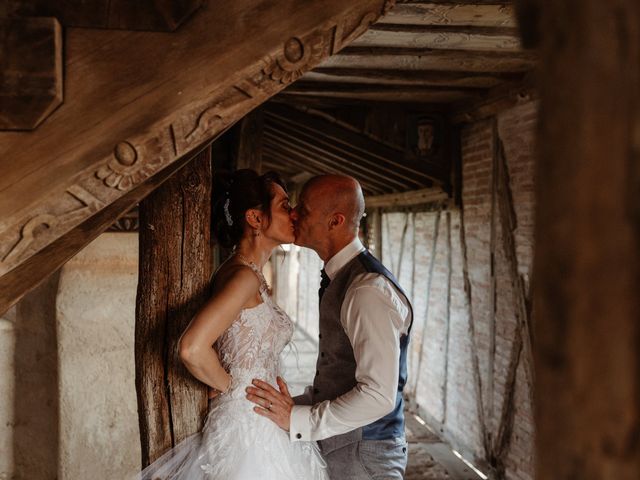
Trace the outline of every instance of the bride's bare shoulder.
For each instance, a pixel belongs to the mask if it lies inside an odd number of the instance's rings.
[[[217,270],[213,278],[213,293],[223,290],[228,287],[239,288],[257,292],[259,290],[260,280],[252,269],[248,266],[241,263],[227,261]]]

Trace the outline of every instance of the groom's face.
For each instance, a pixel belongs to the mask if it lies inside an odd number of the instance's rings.
[[[322,205],[322,195],[319,189],[309,188],[304,188],[301,193],[296,207],[292,210],[291,215],[294,224],[295,232],[295,244],[313,249],[316,249],[326,236],[326,222],[324,222]]]

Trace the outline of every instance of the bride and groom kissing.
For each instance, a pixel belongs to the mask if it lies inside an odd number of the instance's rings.
[[[391,273],[361,244],[357,231],[365,210],[361,187],[355,179],[340,175],[321,175],[306,182],[292,210],[284,182],[274,171],[261,175],[247,169],[234,172],[214,205],[214,234],[221,245],[235,249],[213,276],[212,295],[181,336],[179,355],[189,372],[214,392],[202,431],[184,440],[141,472],[139,479],[310,480],[403,479],[407,459],[402,392],[407,380],[407,350],[413,315],[409,301]],[[273,300],[261,271],[276,247],[289,242],[315,250],[324,262],[319,297],[319,351],[315,379],[301,396],[292,397],[284,380],[278,375],[280,354],[293,335],[294,323]]]

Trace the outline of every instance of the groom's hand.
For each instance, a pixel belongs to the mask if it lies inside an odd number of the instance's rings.
[[[279,391],[264,381],[255,379],[252,382],[253,386],[247,387],[247,399],[258,405],[254,409],[255,412],[270,419],[281,428],[288,432],[290,428],[290,416],[292,407],[294,402],[289,392],[286,384],[281,377],[277,377]]]

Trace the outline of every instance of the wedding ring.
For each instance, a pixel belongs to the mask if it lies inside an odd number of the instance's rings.
[[[268,409],[269,410],[271,410],[272,406],[272,402],[269,402]]]

